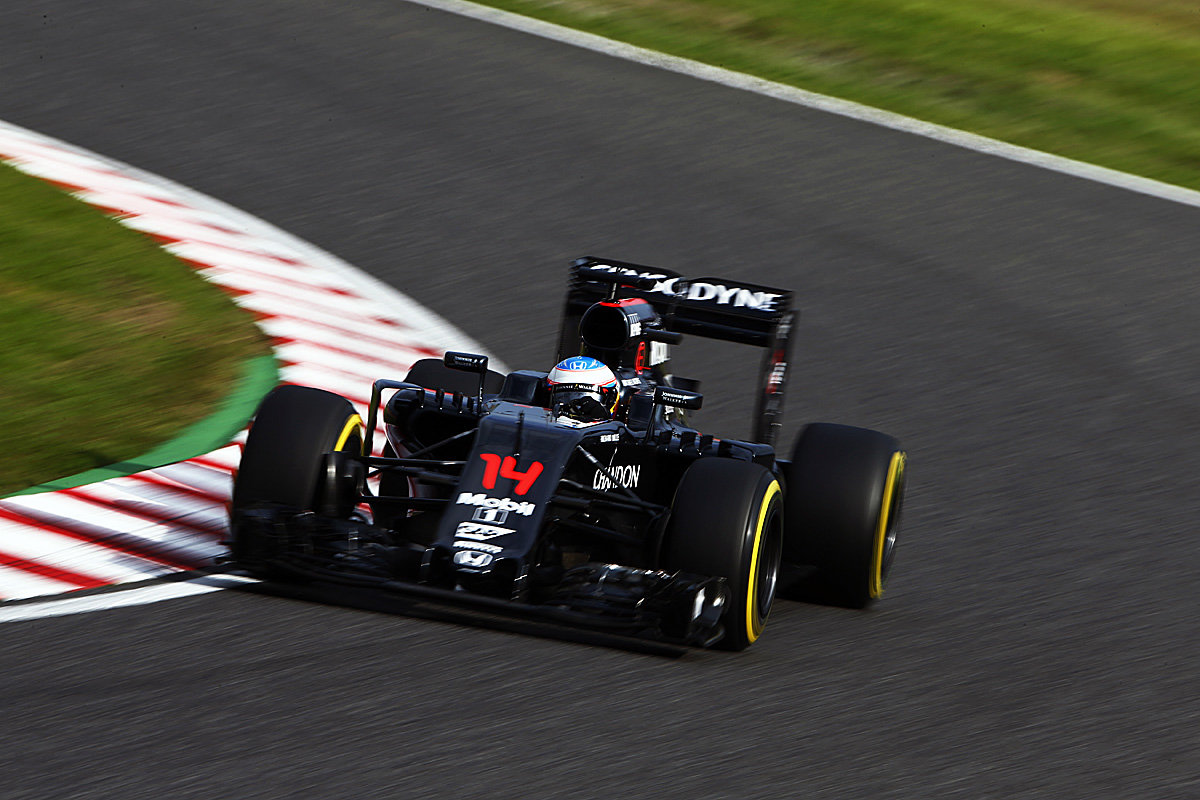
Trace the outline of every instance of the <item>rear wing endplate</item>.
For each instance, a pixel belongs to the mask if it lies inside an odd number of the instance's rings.
[[[790,349],[790,335],[794,319],[793,292],[724,278],[687,278],[678,272],[608,259],[584,257],[572,262],[566,303],[560,336],[559,354],[577,352],[579,345],[579,322],[584,312],[593,304],[609,297],[616,274],[639,278],[636,285],[621,285],[621,297],[637,297],[647,300],[662,318],[667,329],[679,333],[740,343],[764,348],[754,431],[755,441],[773,444],[781,424]]]

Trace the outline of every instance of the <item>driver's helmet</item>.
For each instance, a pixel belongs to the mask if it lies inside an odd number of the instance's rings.
[[[551,408],[555,413],[594,419],[609,419],[615,411],[619,397],[619,384],[613,371],[603,363],[591,357],[576,356],[561,361],[548,373],[547,384],[551,399]]]

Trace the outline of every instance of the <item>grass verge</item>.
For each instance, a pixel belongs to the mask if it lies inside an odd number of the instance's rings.
[[[47,184],[0,163],[0,408],[0,496],[57,478],[136,458],[209,415],[234,387],[248,359],[270,355],[268,343],[250,317],[218,289],[142,235],[117,224],[98,211]]]
[[[476,0],[481,3],[615,39],[1083,161],[1200,190],[1200,5],[1192,0],[738,0]]]

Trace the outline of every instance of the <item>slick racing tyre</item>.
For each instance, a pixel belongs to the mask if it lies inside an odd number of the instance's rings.
[[[337,504],[326,490],[329,462],[326,455],[338,451],[359,454],[362,446],[362,421],[349,401],[335,394],[307,387],[281,386],[272,391],[261,403],[247,438],[234,484],[231,507],[235,517],[240,510],[282,505],[296,510],[324,510]],[[235,561],[252,543],[239,541],[236,533],[232,546]]]
[[[722,616],[725,635],[715,646],[726,650],[743,650],[760,637],[775,597],[781,561],[784,507],[780,484],[769,471],[754,463],[726,458],[701,458],[688,467],[677,489],[663,551],[664,569],[726,578],[727,586],[726,607]]]
[[[815,566],[824,597],[836,604],[860,609],[881,596],[891,568],[905,490],[906,456],[896,439],[873,430],[818,422],[807,426],[798,437],[787,473],[785,563]]]

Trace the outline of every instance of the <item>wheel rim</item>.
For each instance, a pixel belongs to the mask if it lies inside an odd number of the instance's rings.
[[[768,523],[767,534],[763,541],[756,581],[758,587],[756,601],[760,620],[765,621],[773,604],[782,560],[782,528],[778,513],[773,513]]]

